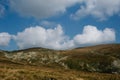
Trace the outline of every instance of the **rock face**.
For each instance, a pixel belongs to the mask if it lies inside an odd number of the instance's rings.
[[[40,48],[31,48],[33,49],[29,49],[18,51],[13,51],[6,54],[6,57],[10,59],[11,61],[16,62],[23,64],[27,64],[39,66],[40,65],[54,65],[55,64],[62,67],[66,67],[64,63],[65,62],[61,62],[66,59],[67,59],[67,57],[60,54],[60,52],[61,52],[63,51],[58,51],[46,49]]]
[[[71,69],[86,71],[93,72],[111,73],[120,73],[120,45],[118,44],[110,44],[108,45],[101,45],[90,47],[80,48],[69,50],[61,51],[57,51],[48,49],[40,48],[34,48],[23,50],[16,51],[6,52],[1,51],[0,54],[8,59],[12,62],[14,62],[22,64],[37,65],[35,66],[44,65],[50,65],[54,67],[55,66],[64,67],[62,68]]]

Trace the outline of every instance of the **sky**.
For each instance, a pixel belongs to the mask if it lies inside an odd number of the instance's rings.
[[[14,50],[30,48],[35,47],[50,48],[48,49],[62,50],[71,49],[79,47],[83,47],[87,46],[103,44],[120,43],[120,0],[0,0],[0,49],[5,50]]]

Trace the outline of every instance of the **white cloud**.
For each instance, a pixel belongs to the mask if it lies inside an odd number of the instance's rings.
[[[83,33],[81,34],[76,35],[73,39],[70,40],[68,36],[65,35],[63,30],[61,26],[62,25],[58,25],[56,28],[52,29],[46,29],[40,26],[33,27],[27,28],[22,32],[19,32],[15,37],[14,35],[14,39],[19,47],[21,49],[33,47],[41,47],[53,49],[69,49],[78,47],[83,46],[87,44],[89,45],[94,44],[108,43],[114,41],[115,41],[115,32],[111,29],[107,28],[103,30],[98,30],[95,26],[91,26],[89,25],[84,27]]]
[[[0,4],[0,16],[1,18],[4,14],[5,9],[3,5]]]
[[[80,9],[74,14],[72,14],[72,16],[74,19],[78,19],[89,15],[99,19],[100,20],[104,20],[111,16],[115,15],[119,15],[120,13],[120,0],[85,0],[83,1],[84,5],[80,5]]]
[[[81,0],[10,0],[10,5],[11,9],[12,9],[21,14],[21,15],[30,16],[38,18],[45,18],[53,16],[58,14],[63,13],[66,11],[66,8],[70,7],[78,2],[81,2]]]
[[[0,33],[0,46],[8,46],[9,43],[11,39],[11,35],[7,33],[3,32],[4,33]]]
[[[67,11],[67,8],[72,7],[74,5],[79,3],[80,7],[81,8],[74,13],[76,14],[72,14],[71,17],[75,19],[79,19],[83,17],[90,16],[92,16],[100,20],[104,20],[114,15],[120,15],[120,0],[9,0],[11,9],[14,11],[18,12],[20,15],[24,16],[28,16],[37,18],[41,19],[42,18],[47,18],[53,16],[58,15]]]
[[[16,41],[18,46],[20,47],[18,48],[24,49],[22,48],[37,47],[51,48],[53,49],[62,49],[62,48],[64,44],[64,42],[68,41],[67,40],[67,36],[65,36],[61,26],[59,24],[56,28],[52,29],[46,29],[40,26],[33,27],[27,28],[22,32],[19,32],[15,38]]]
[[[115,34],[114,30],[110,29],[111,28],[106,28],[103,30],[98,30],[95,26],[87,25],[89,26],[85,26],[82,34],[79,34],[74,37],[74,41],[76,45],[86,45],[95,44],[108,43],[114,41],[115,41]]]

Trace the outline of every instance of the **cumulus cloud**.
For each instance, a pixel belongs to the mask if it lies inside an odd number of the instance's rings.
[[[59,25],[55,28],[51,29],[46,29],[40,26],[33,27],[27,28],[22,32],[19,32],[15,37],[14,35],[14,39],[19,47],[21,49],[33,47],[41,47],[53,49],[58,49],[56,50],[61,49],[61,50],[64,49],[69,49],[78,47],[88,44],[88,45],[95,44],[108,43],[114,41],[115,41],[115,34],[114,30],[107,28],[106,28],[103,30],[99,30],[94,26],[89,25],[84,27],[83,32],[84,33],[76,35],[73,39],[70,40],[68,36],[64,34],[64,32],[61,25]]]
[[[20,47],[18,48],[24,49],[22,48],[37,47],[51,48],[54,49],[61,49],[63,46],[65,41],[66,43],[67,39],[67,36],[65,36],[61,26],[59,24],[56,28],[52,29],[46,29],[40,26],[33,27],[27,28],[22,32],[20,32],[17,34],[18,35],[14,37],[16,41],[18,46]]]
[[[119,15],[120,13],[120,0],[84,0],[82,3],[84,4],[82,5],[83,4],[80,5],[80,9],[74,14],[70,15],[73,17],[71,18],[78,19],[86,16],[90,16],[89,15],[99,19],[99,20],[103,20],[108,19],[106,18],[114,15]]]
[[[66,11],[66,8],[70,7],[75,4],[82,1],[83,0],[9,0],[11,9],[12,9],[21,14],[21,15],[30,16],[38,18],[45,18],[53,16],[58,14],[63,13]]]
[[[0,33],[0,46],[8,46],[9,43],[11,39],[11,35],[7,33],[3,32],[4,33]]]
[[[93,44],[108,43],[114,41],[115,41],[115,34],[114,30],[110,29],[111,28],[106,28],[103,30],[98,30],[95,26],[87,25],[89,26],[85,26],[83,30],[83,33],[81,34],[79,34],[74,37],[74,41],[76,45],[88,45]]]

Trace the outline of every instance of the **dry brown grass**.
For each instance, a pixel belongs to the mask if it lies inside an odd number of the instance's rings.
[[[64,69],[63,67],[55,65],[43,65],[39,64],[35,66],[29,64],[25,64],[22,61],[18,62],[13,62],[7,58],[4,57],[4,54],[3,56],[1,51],[0,58],[0,80],[120,80],[120,74],[113,74],[103,73],[93,72],[77,71],[77,69],[71,70],[73,69]],[[98,46],[83,48],[76,49],[65,51],[59,51],[60,54],[67,56],[68,61],[71,62],[73,61],[74,65],[76,69],[77,66],[76,66],[78,60],[78,62],[83,61],[87,63],[87,64],[89,63],[91,63],[89,64],[97,62],[96,63],[100,61],[101,63],[106,61],[105,65],[106,64],[108,60],[108,62],[112,61],[115,58],[119,58],[120,56],[119,51],[120,53],[120,45],[101,45],[103,46]],[[34,49],[20,50],[25,52],[27,52],[25,53],[32,51],[37,51],[41,53],[41,50],[45,53],[47,54],[49,53],[47,52],[52,53],[59,52],[58,51],[47,50],[45,49],[40,49],[40,51],[38,48]],[[19,51],[13,51],[14,54],[16,54],[16,52],[21,52]],[[71,59],[72,61],[70,61]],[[23,64],[21,64],[22,62]],[[100,55],[101,54],[103,55]]]
[[[118,74],[108,74],[102,73],[88,72],[78,71],[66,69],[56,68],[52,69],[54,68],[50,68],[45,66],[36,66],[24,65],[20,65],[16,64],[18,65],[12,64],[11,65],[5,64],[0,64],[0,80],[118,80],[120,79],[120,75]]]

